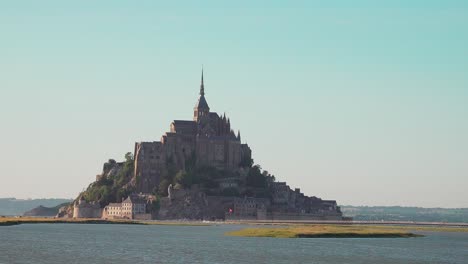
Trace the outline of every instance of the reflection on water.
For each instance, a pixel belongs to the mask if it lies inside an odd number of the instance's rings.
[[[468,233],[424,233],[428,237],[420,238],[350,238],[340,239],[330,238],[300,239],[248,238],[224,236],[225,232],[241,228],[242,226],[225,225],[213,226],[163,226],[60,224],[26,224],[17,226],[0,227],[0,263],[143,263],[468,263]]]

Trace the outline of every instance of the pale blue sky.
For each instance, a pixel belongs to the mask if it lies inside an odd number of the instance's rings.
[[[300,187],[306,194],[336,200],[341,204],[368,205],[403,205],[457,207],[468,207],[468,3],[464,1],[306,1],[192,1],[12,1],[0,0],[0,148],[1,171],[0,197],[74,197],[95,178],[108,158],[122,159],[125,152],[133,150],[134,142],[159,140],[173,119],[190,119],[198,92],[201,64],[205,67],[206,96],[212,110],[229,114],[234,129],[240,129],[243,138],[252,148],[255,161],[292,187]]]

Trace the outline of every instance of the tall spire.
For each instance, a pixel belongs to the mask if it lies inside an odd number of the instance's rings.
[[[204,91],[204,85],[203,70],[203,65],[202,68],[201,80],[200,91],[200,95],[203,96],[204,96],[205,92]]]
[[[196,104],[194,108],[194,121],[199,121],[201,116],[207,116],[209,113],[210,108],[209,107],[207,103],[205,98],[204,85],[203,66],[202,67],[201,79],[200,90],[200,95]]]

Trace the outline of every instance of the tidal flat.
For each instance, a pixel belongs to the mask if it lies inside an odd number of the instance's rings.
[[[290,224],[285,226],[276,226],[250,227],[225,233],[229,236],[254,237],[291,238],[399,238],[422,237],[421,232],[463,232],[468,233],[468,227],[427,226],[407,226],[401,225],[397,226],[387,225],[352,225],[327,224],[307,225]]]

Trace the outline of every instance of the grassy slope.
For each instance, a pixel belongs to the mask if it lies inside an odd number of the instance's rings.
[[[398,226],[374,226],[352,225],[308,225],[306,226],[296,225],[294,226],[276,228],[248,228],[236,231],[225,233],[228,235],[234,236],[255,237],[297,238],[304,237],[335,237],[339,238],[344,237],[415,237],[422,236],[411,232],[416,231],[464,232],[468,232],[468,228],[431,227]]]

